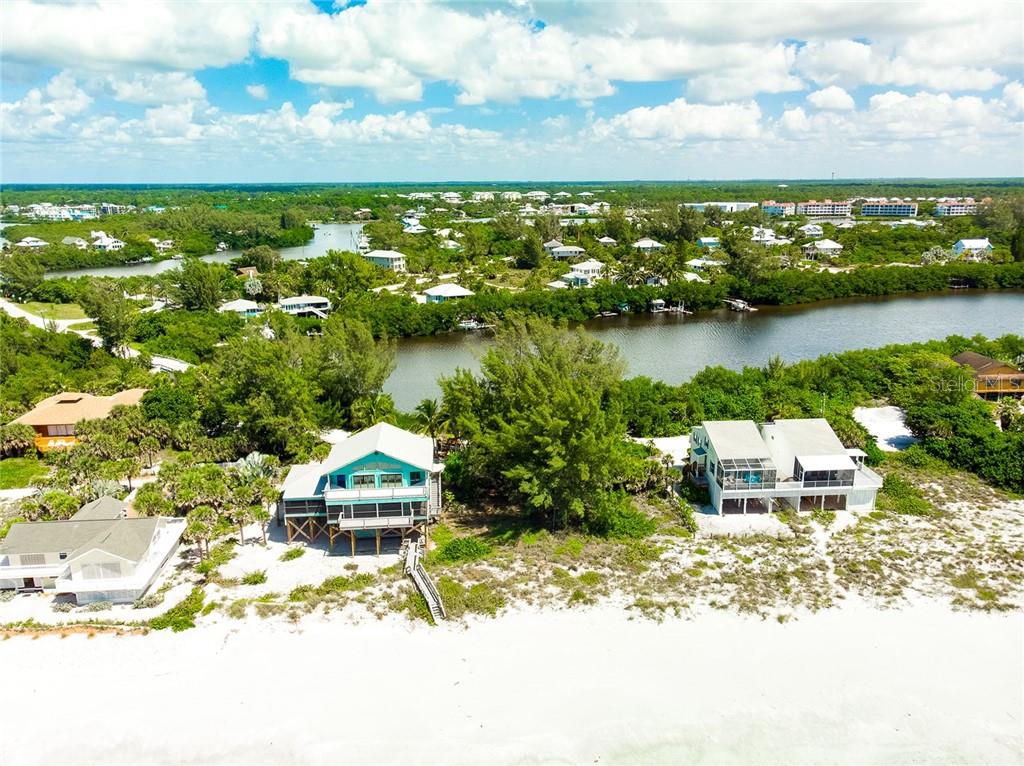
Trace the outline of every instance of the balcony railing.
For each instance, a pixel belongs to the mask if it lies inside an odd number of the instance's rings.
[[[330,503],[349,502],[427,499],[429,492],[429,487],[425,484],[419,486],[405,487],[375,488],[338,488],[326,490],[324,494],[325,500]]]

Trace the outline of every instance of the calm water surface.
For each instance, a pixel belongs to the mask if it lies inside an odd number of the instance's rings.
[[[279,252],[284,260],[307,260],[323,256],[330,250],[340,250],[355,251],[358,237],[363,227],[362,222],[352,224],[318,224],[312,240],[299,247],[280,248]],[[169,259],[165,261],[49,272],[47,278],[93,276],[122,277],[152,275],[177,268],[181,262]],[[240,250],[230,250],[201,257],[203,261],[227,263],[241,254]]]
[[[628,363],[628,376],[642,375],[674,384],[687,380],[707,365],[718,365],[734,369],[762,365],[774,354],[790,362],[848,350],[941,338],[954,334],[969,336],[979,333],[992,337],[1009,333],[1024,334],[1024,292],[962,292],[894,298],[827,302],[787,308],[767,307],[753,313],[738,313],[722,310],[683,317],[673,314],[651,314],[592,320],[584,326],[600,340],[617,345]],[[457,366],[477,370],[479,357],[490,343],[481,333],[454,333],[441,336],[403,339],[399,343],[396,369],[385,386],[401,409],[412,409],[422,398],[438,396],[437,377],[450,374]]]

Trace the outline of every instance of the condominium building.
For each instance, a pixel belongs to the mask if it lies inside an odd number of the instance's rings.
[[[977,202],[972,198],[943,198],[936,201],[936,203],[934,215],[938,217],[947,217],[973,215],[977,213]]]
[[[795,215],[796,210],[796,204],[791,202],[777,202],[773,200],[766,200],[761,203],[760,208],[766,215],[774,217],[782,217]]]
[[[876,200],[867,200],[861,206],[860,211],[860,215],[865,216],[877,216],[899,218],[909,218],[916,217],[918,213],[918,206],[916,202],[898,201]]]
[[[817,216],[850,216],[852,213],[852,203],[849,201],[833,201],[829,200],[819,201],[811,200],[796,204],[796,212],[798,215]]]

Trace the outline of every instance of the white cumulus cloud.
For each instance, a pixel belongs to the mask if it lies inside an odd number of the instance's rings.
[[[269,95],[267,86],[262,84],[251,84],[246,86],[246,91],[250,97],[259,100],[268,100]]]
[[[758,138],[761,131],[761,111],[756,102],[732,103],[718,105],[692,104],[682,97],[669,103],[653,107],[637,107],[608,119],[597,119],[591,128],[598,138],[622,138],[634,140],[652,140],[672,142],[681,142],[691,139],[725,140]]]
[[[807,97],[807,101],[813,106],[819,109],[844,111],[855,109],[855,104],[853,99],[846,90],[838,86],[829,86],[825,88],[811,93]]]

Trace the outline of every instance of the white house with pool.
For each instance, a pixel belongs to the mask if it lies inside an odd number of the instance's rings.
[[[695,482],[708,486],[712,506],[717,514],[769,513],[783,505],[799,510],[815,509],[866,511],[873,509],[883,479],[864,464],[866,455],[861,449],[845,447],[824,418],[779,420],[759,425],[749,420],[723,421],[705,421],[691,432],[689,462]]]

